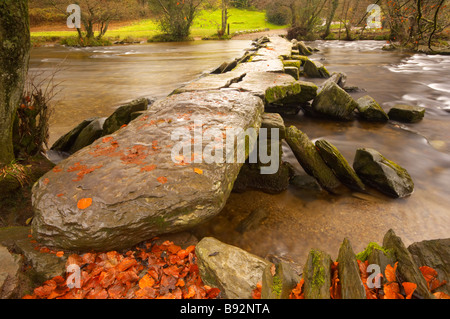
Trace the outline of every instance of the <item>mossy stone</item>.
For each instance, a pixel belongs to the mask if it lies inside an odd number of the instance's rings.
[[[348,162],[338,150],[334,145],[325,140],[321,139],[321,140],[316,141],[315,145],[320,155],[328,166],[332,169],[334,173],[341,182],[345,185],[354,190],[361,192],[365,191],[365,186]]]
[[[304,285],[305,299],[330,299],[331,273],[331,263],[332,261],[330,255],[324,252],[315,249],[311,249],[308,255],[307,261],[305,265],[303,273]]]
[[[385,122],[389,120],[389,117],[377,102],[370,96],[367,95],[362,97],[357,100],[358,105],[357,107],[359,114],[361,118],[368,121]]]

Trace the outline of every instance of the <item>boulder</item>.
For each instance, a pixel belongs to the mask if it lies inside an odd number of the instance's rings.
[[[338,179],[345,185],[353,190],[361,192],[365,191],[365,186],[348,162],[338,150],[334,145],[325,140],[321,139],[316,141],[315,145],[320,155],[325,162],[332,170]]]
[[[299,80],[300,75],[299,72],[299,68],[294,66],[285,66],[284,68],[284,72],[287,74],[292,76],[295,80]]]
[[[201,278],[206,285],[219,288],[223,298],[232,299],[252,299],[252,292],[256,287],[257,283],[261,281],[265,268],[271,264],[264,259],[249,253],[237,247],[223,243],[214,238],[206,237],[199,242],[195,250]]]
[[[113,133],[120,129],[123,125],[127,125],[131,120],[131,114],[135,112],[144,111],[148,109],[149,103],[148,99],[142,98],[133,101],[127,104],[121,106],[116,109],[113,114],[106,119],[104,123],[103,134],[101,135],[105,136]]]
[[[106,118],[98,118],[93,121],[82,130],[73,144],[70,149],[68,153],[72,154],[89,145],[102,136],[103,130],[104,125]]]
[[[417,266],[421,267],[426,266],[430,267],[436,270],[438,274],[437,280],[442,281],[447,280],[446,284],[436,289],[436,291],[441,291],[450,295],[450,285],[449,281],[450,275],[450,238],[443,239],[427,240],[411,244],[407,249],[411,254]]]
[[[22,266],[22,260],[20,256],[15,254],[10,253],[6,247],[0,245],[0,299],[7,299],[17,297],[16,294],[19,289],[20,278],[19,276],[20,270]]]
[[[35,249],[35,245],[30,242],[30,238],[24,238],[26,239],[17,240],[14,246],[16,251],[22,255],[23,255],[25,263],[31,266],[31,270],[29,274],[30,277],[34,282],[39,284],[56,276],[63,276],[66,271],[66,266],[67,256],[58,257],[54,254],[46,253],[42,253],[38,250]]]
[[[347,76],[345,73],[341,72],[334,72],[330,75],[332,76],[326,80],[321,84],[319,85],[318,90],[318,94],[328,82],[333,82],[343,89],[344,89],[346,84]]]
[[[320,185],[326,190],[334,194],[341,185],[341,184],[332,171],[326,164],[318,152],[315,146],[311,141],[306,134],[302,132],[295,127],[292,126],[286,129],[286,140],[300,164],[302,166],[306,173],[316,178]]]
[[[223,73],[226,68],[227,67],[229,63],[227,62],[223,62],[222,64],[211,72],[211,74],[219,74]]]
[[[405,281],[415,283],[417,287],[413,295],[420,298],[429,299],[434,299],[434,296],[429,292],[426,281],[421,272],[418,265],[416,264],[412,255],[405,246],[403,242],[400,237],[399,238],[391,228],[385,235],[383,239],[383,247],[390,250],[394,256],[394,260],[398,263],[397,271],[398,275],[402,282]]]
[[[278,194],[288,189],[290,181],[291,173],[287,164],[280,161],[280,166],[276,173],[272,174],[261,174],[261,165],[253,164],[244,164],[233,186],[233,192],[240,193],[249,190],[258,190],[270,194]]]
[[[240,233],[242,234],[255,228],[256,228],[262,224],[265,219],[269,216],[270,212],[268,209],[261,207],[254,210],[236,226],[235,230]]]
[[[395,163],[387,159],[376,150],[368,148],[362,148],[357,150],[354,161],[353,166],[358,175],[365,184],[373,187],[385,194],[394,198],[402,198],[411,195],[414,189],[414,184],[412,179],[407,170]]]
[[[90,123],[99,118],[91,118],[86,120],[85,120],[80,123],[73,129],[64,135],[62,136],[52,145],[51,150],[60,152],[64,152],[68,153],[76,140],[78,136],[84,128],[86,128]]]
[[[322,63],[308,59],[303,63],[303,71],[306,76],[312,78],[328,78],[331,76],[330,75],[328,71]]]
[[[312,53],[308,48],[303,41],[298,41],[294,46],[299,52],[302,55],[307,56],[312,55]]]
[[[193,155],[198,159],[202,154],[186,154],[186,159],[182,152],[185,142],[191,143],[194,129],[196,121],[224,132],[228,127],[245,130],[249,128],[260,129],[263,106],[262,100],[248,93],[230,90],[226,91],[190,92],[172,95],[155,103],[149,111],[112,135],[100,139],[58,164],[57,168],[47,173],[34,185],[32,193],[35,216],[32,225],[34,238],[43,245],[71,250],[118,250],[128,248],[138,243],[158,235],[186,230],[218,214],[226,203],[243,163],[219,163],[200,159],[197,163],[191,162]],[[211,140],[204,138],[196,147],[200,147],[204,157],[208,155],[206,148],[211,148]],[[248,150],[253,149],[254,141],[243,152],[248,157]],[[235,155],[238,147],[235,142]]]
[[[322,89],[317,95],[312,104],[313,111],[324,116],[336,119],[343,120],[349,120],[353,119],[353,113],[358,105],[351,96],[347,93],[335,83],[330,81],[325,84]]]
[[[308,57],[303,55],[297,55],[294,54],[291,56],[291,60],[297,60],[301,61],[301,66],[303,66],[308,59]]]
[[[423,107],[407,105],[397,104],[389,110],[388,115],[391,120],[408,123],[415,123],[420,121],[424,118],[425,112],[425,108]]]
[[[360,277],[359,267],[357,261],[357,260],[349,240],[346,237],[340,247],[337,260],[338,264],[339,279],[341,286],[341,293],[342,299],[366,299],[366,294],[365,289]]]
[[[301,61],[299,60],[283,60],[283,64],[285,68],[288,67],[297,67],[295,68],[300,69],[301,65]]]
[[[288,299],[291,292],[296,286],[300,279],[300,278],[288,263],[282,261],[273,266],[273,264],[266,266],[266,267],[263,273],[262,282],[261,295],[261,299]]]
[[[263,128],[267,129],[267,138],[270,139],[271,135],[271,130],[274,129],[278,129],[279,133],[279,138],[280,140],[285,139],[285,127],[283,118],[278,114],[276,113],[264,113],[262,117],[261,128],[262,130]]]
[[[326,253],[318,250],[311,249],[308,255],[306,263],[303,270],[304,288],[304,293],[305,299],[330,299],[331,273],[331,265],[332,261],[330,256]]]
[[[368,121],[385,122],[389,120],[389,117],[377,102],[370,96],[366,95],[357,100],[358,107],[357,105],[358,112],[361,118]]]
[[[296,81],[291,84],[285,85],[278,85],[270,87],[266,90],[265,94],[265,98],[266,104],[280,104],[284,105],[291,104],[301,104],[310,101],[316,97],[317,87],[316,85],[310,82],[300,81]]]

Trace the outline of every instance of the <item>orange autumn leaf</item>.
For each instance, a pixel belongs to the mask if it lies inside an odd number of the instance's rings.
[[[414,283],[408,282],[403,282],[402,285],[404,289],[406,295],[405,299],[411,299],[412,297],[412,295],[417,287],[418,286]]]
[[[404,297],[400,294],[400,290],[397,282],[392,282],[388,284],[385,284],[383,288],[384,294],[384,299],[404,299]]]
[[[292,299],[304,299],[304,294],[302,290],[304,283],[304,279],[302,278],[295,288],[291,291],[289,298]]]
[[[155,281],[148,273],[141,278],[139,282],[139,286],[141,289],[150,288],[155,284]]]
[[[388,282],[394,282],[396,281],[396,277],[395,273],[398,265],[398,262],[396,262],[393,268],[389,263],[386,267],[385,272],[385,277]]]
[[[338,277],[338,262],[333,262],[331,266],[331,280],[330,295],[332,299],[341,299],[341,288],[340,281]]]
[[[152,171],[156,169],[158,167],[155,165],[148,165],[150,166],[146,166],[142,168],[141,167],[141,171],[151,172]]]
[[[163,184],[167,183],[168,179],[166,177],[162,176],[160,177],[158,177],[157,180],[159,183]]]
[[[450,299],[450,295],[445,294],[447,293],[441,292],[437,292],[433,294],[437,299]]]
[[[200,175],[204,174],[203,173],[203,170],[198,168],[194,168],[194,172]]]
[[[58,251],[56,254],[57,257],[63,257],[64,255],[64,251]]]
[[[262,283],[258,282],[255,289],[252,292],[252,298],[255,299],[261,299],[261,298]]]
[[[78,209],[83,210],[91,206],[93,201],[92,198],[82,198],[84,199],[80,199],[77,204]]]
[[[185,299],[189,299],[195,297],[196,293],[195,287],[192,285],[188,287],[188,291],[184,296]]]

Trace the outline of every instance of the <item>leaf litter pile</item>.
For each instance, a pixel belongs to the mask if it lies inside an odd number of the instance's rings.
[[[81,255],[73,254],[68,257],[66,266],[77,264],[80,268],[80,288],[69,288],[71,273],[67,273],[66,278],[58,276],[46,281],[42,286],[35,288],[33,294],[24,296],[23,299],[213,299],[220,298],[220,290],[204,285],[200,277],[195,254],[195,246],[190,246],[184,249],[170,241],[166,241],[159,245],[155,244],[157,238],[154,239],[122,254],[116,251],[112,251],[104,253],[86,253]]]
[[[385,271],[385,283],[379,288],[374,288],[370,289],[367,284],[368,275],[367,268],[369,265],[368,261],[363,262],[357,260],[359,268],[360,277],[365,289],[366,295],[366,299],[412,299],[414,291],[417,287],[416,283],[406,282],[400,284],[397,280],[396,271],[398,265],[398,261],[392,266],[387,264]],[[440,281],[437,279],[438,273],[433,268],[426,266],[421,266],[420,270],[426,281],[429,291],[438,299],[450,299],[450,296],[442,292],[435,292],[436,289],[446,284],[446,280]],[[338,266],[338,262],[331,263],[331,282],[330,293],[331,299],[341,299],[341,288],[339,280]],[[290,292],[289,299],[305,299],[303,285],[304,287],[304,279],[302,278],[295,288]],[[262,282],[259,282],[252,293],[253,299],[261,299]],[[379,274],[380,283],[383,275]]]

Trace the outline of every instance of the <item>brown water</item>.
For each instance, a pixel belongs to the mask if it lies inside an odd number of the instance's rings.
[[[89,48],[43,47],[33,49],[30,64],[30,71],[39,74],[44,71],[43,76],[51,74],[55,67],[59,69],[55,77],[55,83],[59,83],[58,90],[62,90],[54,100],[54,113],[51,119],[50,136],[50,146],[54,143],[57,139],[85,119],[91,117],[107,117],[121,104],[140,97],[163,98],[182,85],[198,77],[203,73],[215,68],[224,61],[230,61],[242,55],[246,49],[250,48],[251,41],[246,40],[238,41],[193,41],[181,43],[165,43],[138,45]]]
[[[355,98],[368,94],[378,101],[386,111],[396,103],[409,103],[427,108],[425,119],[420,123],[408,125],[391,122],[387,124],[374,124],[359,122],[340,122],[312,119],[301,114],[284,119],[286,126],[295,125],[312,139],[325,138],[335,145],[352,164],[356,149],[362,147],[375,148],[384,155],[407,169],[415,182],[415,191],[410,198],[394,200],[374,191],[367,195],[350,192],[343,196],[332,196],[322,192],[301,190],[293,187],[278,195],[271,195],[253,191],[242,194],[232,194],[223,212],[207,225],[197,229],[198,236],[214,236],[228,243],[239,246],[261,256],[268,254],[285,255],[301,263],[305,261],[310,248],[323,249],[335,258],[344,237],[349,237],[355,252],[360,252],[371,241],[381,243],[385,232],[391,228],[401,237],[406,245],[416,241],[450,237],[450,114],[444,110],[450,108],[450,57],[399,54],[380,50],[383,43],[373,41],[361,42],[314,42],[321,51],[311,58],[321,61],[331,71],[345,72],[348,76],[347,85],[363,88],[367,92],[352,94]],[[270,215],[262,224],[241,234],[235,230],[236,226],[254,210],[260,207],[265,207],[270,210]],[[283,148],[285,160],[295,165],[298,174],[305,174],[286,144]]]
[[[382,42],[314,42],[321,51],[311,57],[325,64],[329,70],[345,72],[348,76],[347,85],[363,88],[368,92],[354,94],[355,99],[368,93],[387,111],[394,103],[410,103],[428,108],[425,118],[421,123],[408,125],[391,122],[387,124],[372,124],[360,122],[337,122],[313,119],[299,115],[285,118],[286,125],[295,125],[312,139],[325,138],[335,145],[352,164],[356,148],[363,147],[375,148],[388,158],[405,167],[415,181],[415,193],[407,199],[392,200],[372,190],[370,194],[349,193],[342,196],[332,196],[322,192],[291,187],[281,194],[271,195],[255,191],[232,195],[223,211],[210,222],[194,230],[198,236],[213,236],[228,243],[239,246],[263,257],[268,254],[286,255],[302,264],[311,248],[323,249],[335,257],[344,236],[349,238],[356,253],[372,241],[380,243],[387,230],[393,228],[406,244],[427,239],[450,237],[450,114],[445,110],[450,108],[450,57],[401,54],[381,51]],[[56,76],[63,81],[64,90],[57,104],[51,127],[51,142],[84,119],[93,116],[107,116],[121,103],[142,96],[162,98],[184,83],[217,66],[223,61],[237,57],[250,45],[250,41],[200,42],[177,44],[158,44],[88,49],[40,48],[34,50],[31,65],[32,69],[48,70],[65,58],[66,69]],[[260,207],[266,207],[271,213],[261,224],[242,234],[234,230],[236,226],[254,210]],[[294,165],[299,174],[305,174],[288,147],[284,145],[284,159]]]

